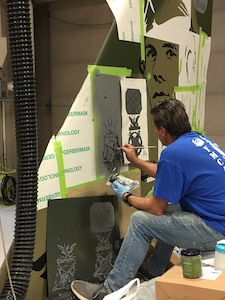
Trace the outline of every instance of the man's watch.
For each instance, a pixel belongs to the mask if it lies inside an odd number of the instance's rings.
[[[128,200],[131,195],[134,195],[132,193],[128,192],[125,193],[128,194],[124,197],[122,199],[125,204],[129,206],[132,206],[129,202]]]

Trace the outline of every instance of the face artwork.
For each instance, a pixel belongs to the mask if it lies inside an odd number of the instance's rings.
[[[148,96],[151,106],[155,104],[160,100],[168,98],[173,96],[174,90],[174,86],[178,86],[178,63],[179,45],[165,41],[155,39],[146,37],[145,42],[145,70],[144,70],[147,81]]]

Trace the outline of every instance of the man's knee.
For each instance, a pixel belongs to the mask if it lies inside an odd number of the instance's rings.
[[[150,216],[151,214],[148,213],[144,211],[139,210],[135,212],[131,215],[130,220],[131,224],[138,226],[144,224],[146,224],[146,222],[149,222]]]

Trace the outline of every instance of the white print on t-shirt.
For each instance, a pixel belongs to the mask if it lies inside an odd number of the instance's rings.
[[[216,143],[212,143],[211,141],[206,138],[202,136],[200,137],[209,144],[210,144],[211,147],[218,152],[223,156],[224,159],[225,157],[225,152],[221,149],[219,147]]]
[[[205,142],[201,139],[199,138],[195,138],[191,141],[198,147],[201,147],[204,143]]]
[[[204,145],[204,147],[202,148],[207,151],[212,158],[216,161],[218,165],[223,167],[223,168],[225,172],[225,162],[222,160],[225,159],[225,152],[219,148],[219,147],[217,144],[213,143],[209,140],[206,138],[202,136],[198,137],[200,138],[195,138],[191,141],[198,147],[201,147]],[[208,145],[205,145],[205,142],[209,144],[217,153],[216,154],[215,152],[210,149],[209,149]],[[222,159],[220,158],[219,157],[218,152],[221,156],[222,155]]]

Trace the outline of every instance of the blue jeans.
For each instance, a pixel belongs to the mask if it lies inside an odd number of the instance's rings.
[[[139,210],[132,214],[127,232],[122,244],[118,255],[115,261],[113,268],[110,272],[105,282],[106,288],[110,291],[115,291],[125,285],[136,276],[138,270],[146,256],[151,242],[153,238],[157,240],[155,248],[152,254],[146,264],[149,272],[152,276],[159,276],[163,274],[170,259],[172,253],[175,246],[182,248],[196,248],[202,251],[214,251],[215,247],[217,241],[225,238],[225,236],[209,227],[200,217],[195,214],[178,210],[174,210],[172,204],[164,215],[158,216]]]

